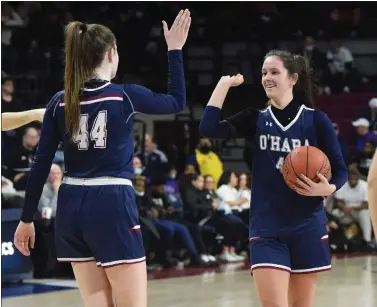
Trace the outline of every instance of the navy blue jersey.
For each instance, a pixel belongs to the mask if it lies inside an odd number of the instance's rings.
[[[55,152],[59,143],[63,143],[65,166],[66,170],[65,176],[80,178],[92,178],[104,176],[133,179],[133,117],[134,113],[159,114],[170,114],[179,112],[184,109],[186,101],[185,83],[183,69],[182,51],[178,50],[168,51],[169,63],[169,94],[161,94],[155,93],[145,87],[131,84],[114,84],[105,81],[89,88],[84,88],[80,97],[80,129],[73,143],[71,139],[71,134],[67,133],[65,123],[64,92],[62,91],[54,95],[47,107],[43,122],[40,142],[35,157],[29,177],[22,220],[31,221],[39,200],[43,186],[47,178]]]
[[[286,126],[279,122],[269,106],[266,110],[258,112],[249,109],[233,116],[224,121],[220,121],[220,109],[215,107],[207,107],[203,115],[200,128],[203,135],[215,137],[244,137],[249,139],[254,143],[252,177],[253,175],[250,224],[250,236],[272,236],[295,233],[316,228],[327,222],[322,197],[308,197],[300,195],[289,188],[282,177],[281,170],[285,156],[296,147],[307,145],[318,147],[328,156],[332,167],[332,178],[330,183],[335,184],[338,189],[347,181],[347,170],[331,122],[323,112],[314,110],[301,105],[295,115]]]

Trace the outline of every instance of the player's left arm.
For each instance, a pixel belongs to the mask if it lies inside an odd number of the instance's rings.
[[[328,183],[335,185],[335,191],[339,190],[346,182],[348,178],[348,172],[341,150],[336,134],[331,121],[325,113],[320,111],[316,111],[315,121],[318,143],[319,148],[326,154],[330,162],[331,167],[332,177]]]
[[[44,114],[46,109],[33,109],[35,110],[31,110],[20,112],[7,112],[2,114],[2,119],[1,130],[4,131],[12,130],[18,128],[27,124],[31,122],[36,121],[42,122]]]
[[[373,226],[375,237],[377,237],[377,151],[376,151],[373,158],[371,167],[370,167],[367,181],[368,183],[368,200],[369,208]]]
[[[60,136],[55,118],[54,117],[54,111],[56,103],[59,98],[59,94],[56,94],[47,106],[43,121],[40,140],[32,165],[29,175],[26,189],[25,200],[21,221],[27,223],[31,223],[38,206],[42,191],[50,171],[50,170],[55,153],[60,141]]]

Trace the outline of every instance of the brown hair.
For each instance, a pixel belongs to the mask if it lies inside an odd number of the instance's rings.
[[[291,76],[296,73],[298,74],[298,78],[297,82],[294,86],[293,91],[294,96],[300,98],[304,100],[306,106],[310,107],[314,107],[314,94],[316,93],[316,89],[313,78],[313,71],[308,65],[306,60],[303,56],[290,53],[290,52],[282,50],[272,50],[265,55],[264,60],[271,56],[279,57],[282,62],[284,66],[288,71]]]
[[[80,112],[80,93],[85,83],[94,77],[94,71],[101,63],[105,54],[110,48],[115,47],[116,41],[115,37],[111,30],[103,25],[95,24],[86,24],[77,21],[67,24],[65,31],[65,54],[66,58],[65,69],[65,83],[64,87],[65,95],[65,116],[66,128],[71,135],[73,141],[79,130]]]

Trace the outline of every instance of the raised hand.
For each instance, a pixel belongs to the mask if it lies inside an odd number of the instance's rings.
[[[229,85],[231,87],[236,87],[242,84],[244,81],[243,75],[239,74],[232,76],[223,76],[220,81],[225,83]]]
[[[162,21],[163,25],[163,29],[166,42],[167,42],[168,50],[178,50],[182,49],[186,41],[188,34],[191,22],[190,12],[187,8],[185,11],[181,10],[175,19],[175,20],[169,31],[166,21]]]

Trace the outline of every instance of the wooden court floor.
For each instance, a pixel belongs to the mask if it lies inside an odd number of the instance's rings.
[[[194,276],[169,278],[149,281],[148,286],[148,307],[226,307],[245,306],[249,307],[260,306],[257,300],[252,278],[247,270],[240,271],[230,266],[228,270],[221,273],[208,272]],[[377,255],[333,260],[333,269],[329,272],[322,273],[318,284],[314,307],[377,307]],[[41,294],[27,295],[2,299],[2,307],[74,307],[83,306],[77,289],[58,291]]]

